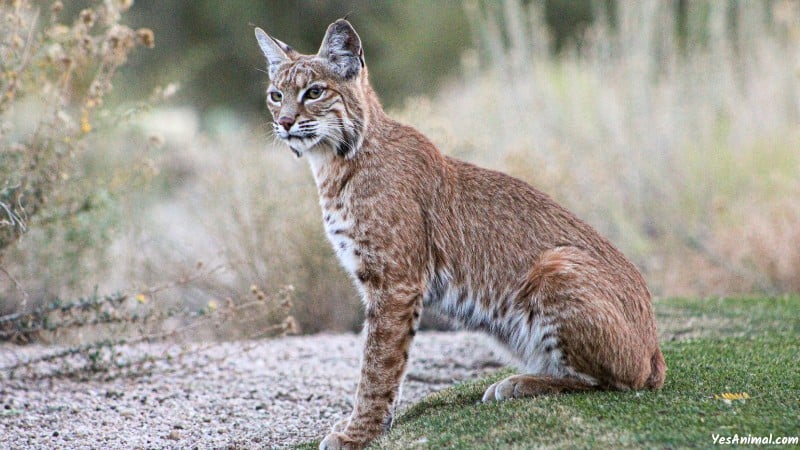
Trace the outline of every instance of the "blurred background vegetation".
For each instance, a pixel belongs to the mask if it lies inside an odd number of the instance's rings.
[[[462,53],[476,43],[461,0],[424,1],[364,0],[329,1],[325,0],[279,0],[256,2],[245,0],[232,0],[222,3],[206,0],[188,2],[179,0],[137,0],[128,21],[136,27],[150,26],[159,38],[159,45],[154,51],[139,54],[132,62],[124,85],[129,88],[124,97],[136,92],[144,94],[155,85],[180,79],[185,89],[183,99],[203,112],[219,108],[240,113],[263,112],[263,86],[253,82],[256,67],[261,68],[259,50],[252,45],[252,28],[259,25],[302,52],[312,53],[317,50],[328,24],[346,15],[357,24],[370,65],[373,84],[387,106],[398,106],[406,97],[434,94],[447,79],[458,75]],[[592,19],[592,0],[549,0],[543,2],[546,18],[554,36],[553,49],[561,49],[566,42],[579,36]]]
[[[2,1],[2,89],[19,93],[0,110],[0,235],[12,236],[0,246],[0,314],[19,314],[92,293],[128,292],[129,310],[140,308],[209,312],[222,310],[221,305],[251,305],[256,292],[277,292],[287,285],[294,286],[291,311],[263,313],[275,324],[293,314],[303,332],[357,329],[361,320],[357,296],[323,236],[314,184],[304,162],[273,141],[264,101],[265,65],[251,32],[257,25],[306,54],[315,52],[328,23],[347,14],[361,35],[371,79],[390,113],[426,133],[443,152],[515,175],[543,189],[607,235],[637,263],[657,296],[800,291],[800,38],[800,3],[791,0],[733,1],[646,0],[450,1],[276,1],[76,0],[72,1]],[[99,98],[91,89],[99,64],[115,54],[107,45],[123,29],[133,41]],[[205,334],[224,338],[255,335],[269,324],[247,321],[248,334],[239,320]],[[24,202],[36,196],[19,195],[24,180],[42,181],[40,208]],[[119,12],[110,22],[86,23],[85,10]],[[71,48],[84,52],[64,61]],[[62,81],[67,66],[77,75]]]

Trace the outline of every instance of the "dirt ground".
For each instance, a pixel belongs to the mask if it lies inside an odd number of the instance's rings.
[[[79,381],[67,378],[17,379],[0,378],[0,448],[71,449],[94,448],[276,448],[323,438],[332,424],[350,412],[358,376],[361,340],[358,335],[316,335],[269,340],[219,343],[213,345],[189,344],[187,355],[173,361],[163,361],[146,375],[118,377],[109,381]],[[403,389],[403,407],[460,380],[471,379],[498,369],[504,357],[486,336],[464,332],[421,332],[415,341],[410,368]],[[0,368],[20,359],[53,350],[51,346],[0,346]],[[158,346],[143,344],[123,351],[158,353]]]

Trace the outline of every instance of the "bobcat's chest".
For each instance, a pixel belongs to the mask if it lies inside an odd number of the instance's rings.
[[[324,228],[328,239],[332,245],[335,253],[342,266],[357,280],[356,274],[362,266],[362,256],[363,250],[356,245],[356,233],[354,216],[351,211],[347,200],[351,194],[346,190],[347,181],[352,178],[352,174],[346,166],[334,156],[334,151],[327,151],[320,150],[308,152],[309,162],[319,193]]]
[[[351,275],[355,275],[361,266],[361,250],[356,244],[354,238],[355,232],[353,219],[340,200],[331,200],[327,201],[323,200],[321,203],[324,227],[327,237],[331,244],[338,259],[342,265]]]

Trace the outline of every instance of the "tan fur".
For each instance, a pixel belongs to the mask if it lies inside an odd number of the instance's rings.
[[[256,34],[268,60],[273,90],[282,92],[282,102],[269,102],[277,133],[299,155],[307,155],[319,190],[324,226],[335,251],[362,294],[366,312],[366,341],[353,414],[322,441],[321,448],[363,448],[391,422],[391,409],[398,396],[423,304],[450,315],[468,328],[488,332],[517,354],[530,373],[511,377],[487,388],[484,401],[595,389],[656,389],[663,384],[666,367],[659,349],[650,296],[641,274],[617,249],[587,225],[540,192],[518,179],[443,156],[424,135],[387,117],[369,83],[359,37],[347,21],[340,20],[330,26],[318,55],[303,56],[257,29]],[[317,84],[325,89],[316,101],[302,92]]]

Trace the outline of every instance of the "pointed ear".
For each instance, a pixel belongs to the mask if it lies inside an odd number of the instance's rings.
[[[348,21],[344,19],[339,19],[328,27],[321,46],[318,52],[317,56],[327,60],[330,64],[334,71],[344,79],[350,79],[359,73],[364,66],[363,51],[360,38],[354,29]]]
[[[261,28],[255,27],[255,35],[259,45],[268,62],[268,67],[269,77],[272,79],[279,66],[284,63],[291,61],[291,57],[296,54],[295,50],[286,44],[268,35],[261,29]]]

